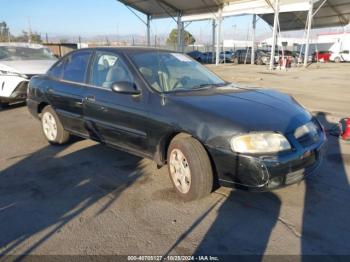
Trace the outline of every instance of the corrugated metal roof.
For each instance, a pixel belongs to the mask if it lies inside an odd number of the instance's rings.
[[[216,13],[220,7],[225,4],[237,2],[233,0],[117,0],[153,18],[164,18],[177,15],[180,10],[183,16],[211,13]],[[317,28],[339,26],[343,26],[349,24],[350,16],[350,0],[327,0],[314,17],[312,27]],[[291,30],[304,29],[305,27],[307,12],[303,11],[296,11],[292,12],[286,12],[280,13],[280,26],[282,31]],[[273,14],[268,14],[259,15],[261,18],[271,25],[273,25]],[[316,10],[324,1],[320,0],[314,4],[314,10]],[[274,1],[266,1],[270,3]]]
[[[314,16],[312,24],[312,28],[319,28],[340,26],[344,26],[349,24],[350,18],[350,0],[327,0],[324,4]],[[304,29],[307,19],[307,12],[300,11],[302,12],[294,12],[280,13],[279,17],[280,23],[280,27],[282,31],[295,30],[300,29]],[[272,26],[273,25],[274,15],[272,14],[264,14],[259,16]],[[314,4],[314,10],[315,12],[324,1],[319,1]]]
[[[174,0],[176,1],[168,0],[118,0],[118,1],[139,11],[154,18],[164,18],[172,16],[177,16],[178,11],[182,11],[182,15],[189,15],[203,13],[213,12],[217,12],[220,6],[224,4],[233,1],[231,0]]]

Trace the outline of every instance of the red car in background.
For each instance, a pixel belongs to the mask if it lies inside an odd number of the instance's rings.
[[[328,62],[330,61],[330,57],[332,53],[331,51],[318,51],[313,54],[314,61],[321,62]]]

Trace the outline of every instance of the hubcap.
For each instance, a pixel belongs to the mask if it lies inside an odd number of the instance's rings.
[[[46,136],[49,141],[53,141],[56,139],[57,133],[57,126],[56,121],[53,115],[49,112],[46,112],[43,114],[42,121],[43,130]]]
[[[191,182],[191,173],[189,165],[186,158],[182,152],[178,149],[173,149],[171,152],[169,161],[170,173],[172,179],[176,187],[181,193],[185,194],[190,190]]]

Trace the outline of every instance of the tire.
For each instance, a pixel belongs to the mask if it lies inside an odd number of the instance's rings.
[[[234,58],[233,62],[236,64],[239,64],[239,59],[238,58]]]
[[[261,58],[259,58],[256,63],[258,65],[263,65],[264,64]]]
[[[0,109],[4,109],[8,107],[9,107],[9,102],[1,102],[0,100]]]
[[[340,57],[336,57],[334,61],[336,63],[340,63],[341,61]]]
[[[70,138],[70,133],[65,130],[57,115],[51,106],[46,106],[42,111],[41,121],[42,125],[42,128],[44,135],[50,144],[57,145],[59,145],[64,144],[68,142]]]
[[[201,143],[192,137],[183,137],[175,137],[169,146],[167,159],[168,163],[168,170],[171,181],[178,195],[185,201],[190,201],[202,198],[210,194],[213,188],[213,173],[211,163],[208,155],[205,149]]]

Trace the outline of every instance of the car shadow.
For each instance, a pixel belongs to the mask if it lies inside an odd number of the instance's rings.
[[[125,189],[130,186],[144,174],[146,163],[143,159],[97,144],[75,151],[70,148],[72,144],[65,146],[48,146],[43,148],[3,170],[0,174],[0,223],[1,227],[0,242],[0,258],[21,249],[20,254],[25,256],[31,253],[73,219],[79,216],[85,210],[93,205],[97,205],[97,216],[113,203]],[[99,202],[102,197],[106,199]]]
[[[350,197],[349,182],[344,165],[350,165],[350,155],[341,153],[339,138],[328,136],[328,150],[323,163],[316,173],[307,177],[304,182],[305,186],[304,206],[300,207],[303,217],[300,240],[302,260],[311,260],[320,257],[308,256],[309,255],[350,255],[350,228],[349,224],[350,210]],[[272,192],[256,193],[234,190],[218,209],[216,218],[198,246],[194,254],[199,255],[207,255],[212,254],[219,255],[221,259],[226,259],[230,260],[230,256],[226,257],[224,255],[254,255],[245,258],[255,261],[262,261],[273,228],[279,219],[280,208],[282,203],[278,196]],[[328,130],[334,127],[336,123],[328,122],[325,113],[320,112],[315,115]],[[197,220],[189,230],[193,231],[193,227],[201,222]],[[200,220],[206,219],[204,215]],[[293,119],[289,125],[293,125]]]
[[[4,106],[0,106],[0,111],[5,111],[10,110],[21,107],[26,106],[26,102],[24,101],[22,102],[18,102],[14,103]]]
[[[278,220],[281,203],[280,199],[273,192],[256,193],[240,190],[232,190],[231,192],[219,208],[217,212],[217,217],[207,232],[195,251],[195,255],[204,255],[213,254],[225,257],[225,255],[253,255],[254,261],[260,261],[265,252],[270,235],[273,228]]]
[[[350,214],[350,193],[349,182],[345,166],[350,166],[350,154],[342,153],[339,138],[332,136],[328,136],[327,155],[321,168],[316,172],[317,174],[306,178],[305,183],[306,188],[305,192],[302,231],[301,241],[302,255],[350,255],[350,226],[349,222]],[[327,131],[338,123],[333,123],[327,120],[327,115],[323,112],[318,112],[315,116],[324,125]],[[309,257],[304,257],[304,260],[309,260]]]

